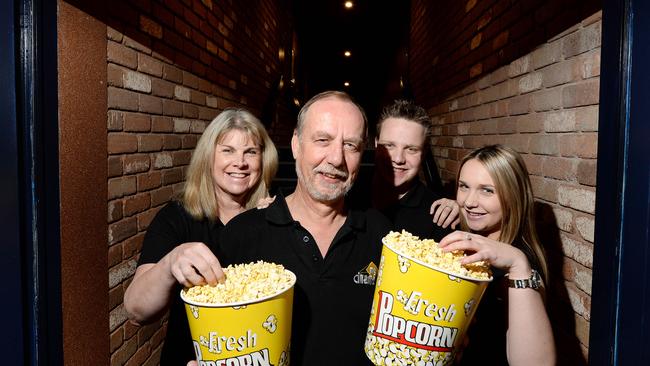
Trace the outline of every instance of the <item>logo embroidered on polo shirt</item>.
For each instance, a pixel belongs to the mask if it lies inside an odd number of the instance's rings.
[[[354,275],[353,279],[354,283],[362,285],[375,285],[375,282],[377,274],[377,266],[371,261],[367,266],[358,271],[358,273]]]

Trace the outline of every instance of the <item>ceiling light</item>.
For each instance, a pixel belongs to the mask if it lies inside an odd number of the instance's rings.
[[[347,50],[344,52],[344,56],[346,57],[350,57],[351,56],[351,52]]]
[[[347,87],[351,86],[350,85],[350,83],[346,81],[345,83],[344,81],[344,86]]]
[[[354,4],[353,3],[352,1],[346,1],[344,4],[345,8],[350,9],[352,8]]]

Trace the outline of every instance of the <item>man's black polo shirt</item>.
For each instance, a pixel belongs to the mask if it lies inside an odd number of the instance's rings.
[[[453,230],[443,228],[433,222],[433,217],[430,213],[430,207],[434,201],[443,197],[433,192],[416,179],[414,187],[395,204],[380,211],[388,217],[393,224],[394,230],[398,231],[405,230],[421,238],[432,239],[438,242]]]
[[[296,274],[297,282],[294,291],[294,298],[291,361],[291,365],[371,365],[363,350],[374,288],[374,281],[381,252],[381,239],[391,228],[391,223],[376,210],[361,211],[351,210],[345,222],[336,235],[324,259],[311,234],[292,218],[284,197],[279,194],[269,207],[261,210],[253,209],[239,215],[230,221],[222,231],[219,243],[219,259],[223,265],[263,260],[281,264]]]

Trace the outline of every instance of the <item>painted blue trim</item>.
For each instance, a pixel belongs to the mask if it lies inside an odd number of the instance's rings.
[[[605,0],[603,8],[603,22],[601,62],[602,68],[600,90],[600,115],[598,146],[598,164],[593,279],[589,365],[650,365],[650,124],[647,119],[650,114],[650,57],[650,6],[646,0]]]
[[[3,309],[1,319],[3,331],[0,336],[0,352],[3,356],[2,364],[20,365],[24,363],[24,319],[25,297],[21,296],[23,289],[22,262],[20,228],[19,176],[18,129],[16,107],[16,70],[15,57],[16,53],[15,34],[15,10],[13,1],[2,1],[0,5],[0,71],[0,116],[0,157],[0,171],[2,175],[0,179],[0,222],[2,222],[2,245],[0,245],[0,276],[3,280],[0,295],[3,300]]]

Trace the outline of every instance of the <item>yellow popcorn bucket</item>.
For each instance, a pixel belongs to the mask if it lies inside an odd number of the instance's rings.
[[[264,365],[285,366],[289,365],[289,356],[292,316],[293,292],[296,279],[295,275],[287,270],[292,276],[291,286],[269,296],[252,301],[244,301],[225,304],[201,303],[188,299],[185,293],[181,290],[181,297],[184,302],[195,352],[199,366],[259,366]]]
[[[376,283],[367,336],[364,348],[367,356],[376,365],[398,365],[402,364],[430,366],[441,366],[453,364],[455,355],[461,344],[465,333],[487,286],[491,280],[480,280],[453,274],[433,267],[421,261],[399,253],[387,243],[384,237],[381,258]]]

